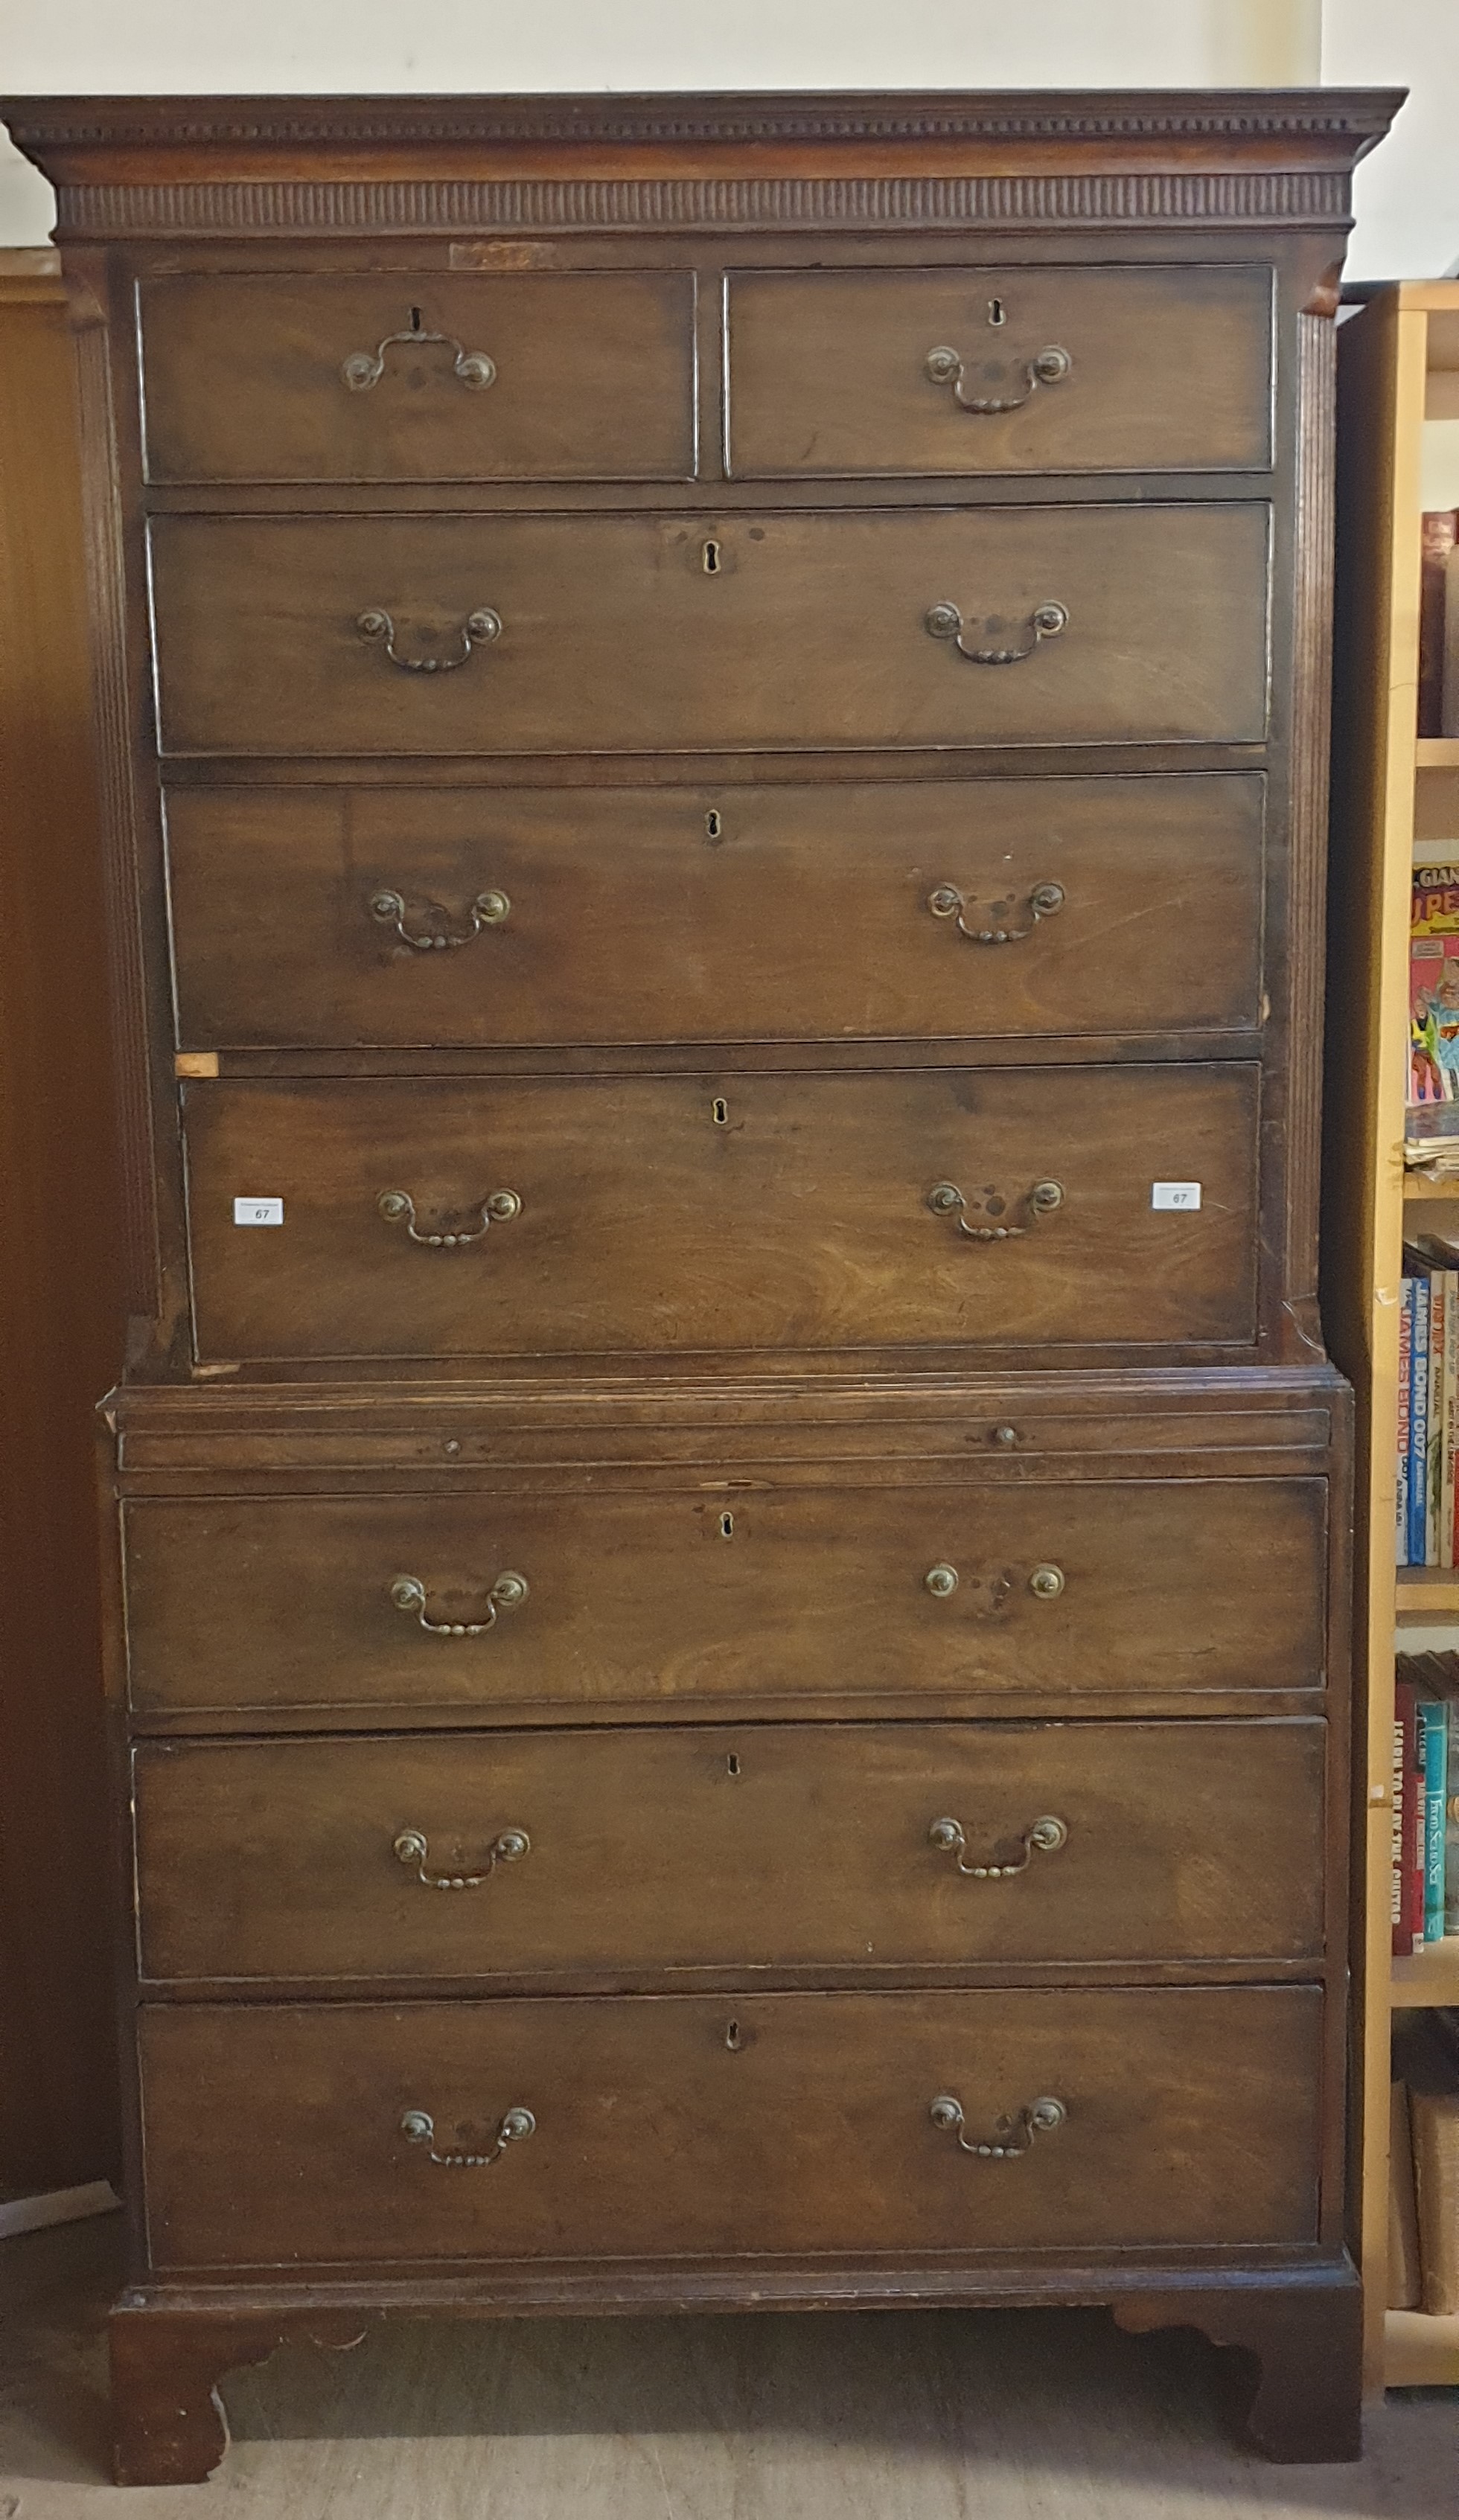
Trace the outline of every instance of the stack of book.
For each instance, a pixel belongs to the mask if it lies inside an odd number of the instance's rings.
[[[1391,1907],[1393,1954],[1407,1956],[1459,1931],[1459,1651],[1397,1656],[1392,1751],[1392,1870]]]
[[[1436,2009],[1405,2016],[1394,2036],[1391,2129],[1389,2308],[1421,2310],[1439,2317],[1459,2314],[1459,2011]]]
[[[1459,736],[1459,511],[1425,512],[1422,518],[1418,733],[1421,738]]]
[[[1427,1235],[1405,1244],[1399,1332],[1395,1559],[1398,1566],[1455,1567],[1459,1494],[1456,1490],[1456,1454],[1459,1450],[1459,1241]]]

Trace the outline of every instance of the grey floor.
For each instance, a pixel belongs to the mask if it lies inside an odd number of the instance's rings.
[[[1459,2513],[1459,2392],[1401,2393],[1375,2410],[1361,2466],[1276,2470],[1231,2447],[1217,2418],[1210,2349],[1189,2332],[1126,2338],[1101,2313],[942,2314],[395,2325],[344,2356],[295,2348],[224,2385],[234,2445],[208,2487],[117,2492],[105,2483],[106,2407],[102,2318],[117,2275],[115,2218],[0,2243],[0,2520],[186,2520],[209,2512],[247,2520],[1191,2520],[1213,2509],[1249,2520],[1443,2520]]]

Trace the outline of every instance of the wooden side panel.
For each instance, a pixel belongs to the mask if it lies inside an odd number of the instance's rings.
[[[0,256],[0,1275],[6,1291],[0,1356],[6,1436],[0,1458],[0,1595],[6,1610],[0,1674],[0,1756],[5,1803],[0,1864],[0,2193],[30,2193],[111,2175],[117,2141],[107,1957],[107,1864],[91,1424],[93,1402],[114,1376],[122,1341],[100,889],[98,811],[92,760],[72,353],[60,283],[10,277]]]

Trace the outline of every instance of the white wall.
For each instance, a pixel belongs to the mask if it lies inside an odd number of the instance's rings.
[[[6,93],[614,90],[653,89],[1299,84],[1316,79],[1321,0],[4,0],[6,27],[0,70]],[[10,152],[0,158],[0,244],[43,243],[52,216],[47,187]]]
[[[1406,84],[1412,91],[1391,137],[1358,169],[1353,183],[1356,224],[1346,269],[1352,278],[1425,277],[1459,269],[1459,0],[1323,0],[1322,74],[1331,84]]]
[[[7,0],[2,78],[8,92],[407,91],[836,87],[1306,84],[1408,84],[1415,90],[1394,133],[1357,177],[1358,227],[1348,269],[1357,276],[1423,276],[1459,260],[1459,0]],[[0,244],[43,243],[52,217],[48,189],[8,148],[0,156]]]

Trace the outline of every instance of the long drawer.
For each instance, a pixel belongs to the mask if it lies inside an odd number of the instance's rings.
[[[203,1084],[184,1090],[198,1354],[223,1360],[852,1349],[895,1344],[1070,1348],[1249,1345],[1254,1339],[1259,1074],[1254,1062],[1220,1064],[499,1081],[392,1080]]]
[[[140,292],[147,466],[151,480],[322,482],[683,478],[695,472],[694,277],[687,273],[448,275],[433,271],[311,276],[174,277],[149,281]]]
[[[1051,1691],[1076,1701],[1119,1694],[1318,1688],[1325,1669],[1327,1487],[1322,1479],[1246,1477],[880,1487],[851,1484],[756,1493],[745,1462],[733,1492],[708,1462],[702,1485],[677,1494],[425,1495],[132,1501],[123,1509],[130,1689],[138,1711],[361,1708],[603,1708],[651,1702],[682,1714],[730,1696],[767,1704],[798,1692],[829,1704],[873,1695],[918,1703],[935,1695]]]
[[[1312,2242],[1317,2227],[1321,1995],[1315,1988],[514,2000],[447,2004],[143,2008],[141,2046],[151,2252],[158,2270],[665,2255],[1035,2249],[1061,2252]]]
[[[929,1727],[764,1726],[141,1747],[134,1760],[140,1953],[144,1980],[484,1979],[564,1973],[643,1984],[703,1968],[876,1970],[898,1965],[1299,1958],[1321,1952],[1324,1724],[1296,1722]]]
[[[739,476],[1261,469],[1271,458],[1272,273],[1258,266],[1042,268],[1038,266],[734,273],[727,282],[729,466]]]
[[[1263,780],[1248,775],[659,789],[174,789],[166,810],[180,1040],[190,1048],[1061,1036],[1254,1028],[1260,1018]]]
[[[897,512],[321,518],[161,517],[152,524],[160,742],[167,754],[486,754],[955,746],[1063,742],[1261,742],[1267,727],[1268,507],[1258,502]]]

